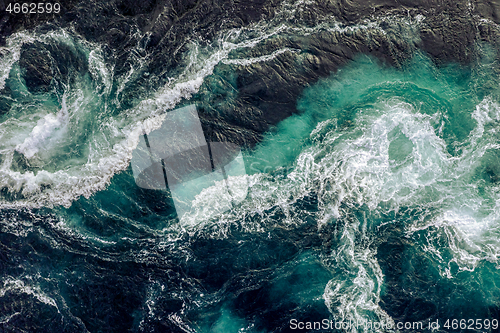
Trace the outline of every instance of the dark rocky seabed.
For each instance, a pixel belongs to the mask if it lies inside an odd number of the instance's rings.
[[[291,330],[290,321],[343,321],[368,320],[387,323],[422,322],[424,330],[404,329],[400,332],[427,332],[428,323],[450,319],[500,319],[500,79],[500,1],[292,0],[62,1],[60,14],[26,15],[5,13],[9,0],[0,4],[0,332],[333,332],[337,330]],[[195,214],[185,221],[178,218],[170,191],[141,189],[135,183],[130,163],[139,135],[138,126],[157,128],[166,112],[195,103],[206,140],[232,142],[242,148],[247,175],[234,178],[248,185],[247,197],[227,211]],[[206,194],[203,210],[217,205],[217,185]],[[362,327],[338,332],[398,331]],[[442,327],[434,332],[475,331]],[[474,332],[499,332],[492,326]]]

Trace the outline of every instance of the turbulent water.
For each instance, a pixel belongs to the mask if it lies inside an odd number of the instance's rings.
[[[338,70],[303,89],[296,103],[298,112],[269,129],[256,145],[241,146],[246,173],[228,177],[231,184],[246,188],[245,195],[227,209],[218,209],[226,183],[216,181],[204,186],[188,214],[179,217],[171,190],[143,189],[136,184],[131,161],[142,137],[162,127],[168,113],[190,104],[209,116],[229,117],[238,94],[237,75],[248,66],[270,63],[286,57],[298,68],[315,57],[296,46],[296,39],[323,33],[378,35],[417,41],[425,16],[389,16],[346,27],[332,17],[308,26],[296,18],[298,6],[284,4],[273,20],[259,22],[245,28],[220,31],[213,42],[192,37],[179,65],[166,74],[166,84],[146,69],[152,57],[139,42],[129,56],[130,69],[118,72],[106,46],[88,41],[71,29],[55,28],[49,31],[26,31],[12,34],[0,50],[0,245],[0,328],[6,332],[276,332],[302,331],[375,332],[397,331],[397,323],[422,323],[423,329],[403,328],[398,331],[431,331],[430,323],[439,322],[442,333],[461,329],[443,327],[448,319],[491,321],[500,317],[500,82],[496,71],[496,49],[485,43],[478,45],[477,59],[466,65],[451,64],[436,66],[426,54],[417,50],[397,68],[369,55],[357,55]],[[46,55],[54,75],[47,90],[30,90],[22,64],[22,50],[29,46]],[[321,322],[326,319],[334,324],[371,321],[395,328],[358,326],[292,330],[291,322]],[[138,79],[149,76],[152,89],[142,89]],[[486,324],[479,332],[495,332],[497,328]]]

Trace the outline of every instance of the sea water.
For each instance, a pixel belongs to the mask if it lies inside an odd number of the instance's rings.
[[[307,33],[322,29],[345,29],[333,23],[310,28],[276,23],[256,25],[253,31],[229,31],[210,46],[192,43],[183,67],[165,85],[130,102],[124,92],[144,70],[141,61],[129,72],[115,78],[112,63],[101,47],[61,29],[48,33],[19,33],[9,38],[2,52],[1,85],[5,102],[0,117],[0,201],[2,253],[0,303],[0,323],[6,331],[75,332],[290,332],[297,323],[333,323],[322,331],[374,332],[409,323],[430,331],[436,321],[443,331],[452,320],[498,320],[500,299],[500,229],[499,80],[490,69],[496,60],[489,45],[483,45],[477,61],[469,65],[435,65],[425,54],[417,52],[398,69],[362,54],[335,72],[306,88],[296,102],[298,113],[278,123],[255,147],[242,149],[246,173],[232,176],[231,182],[246,187],[245,197],[226,210],[214,209],[223,184],[215,182],[196,196],[196,212],[179,220],[171,191],[144,189],[136,184],[130,162],[142,135],[161,128],[167,112],[187,104],[201,105],[211,97],[196,95],[200,91],[210,91],[211,78],[219,70],[231,80],[231,67],[270,61],[287,52],[293,54],[299,51],[285,48],[255,58],[244,53],[268,39]],[[73,57],[84,61],[86,70],[69,67],[68,77],[57,76],[48,92],[29,93],[19,63],[21,45],[36,42],[71,51]],[[379,29],[376,23],[351,27],[355,30]],[[379,325],[351,325],[371,322]]]

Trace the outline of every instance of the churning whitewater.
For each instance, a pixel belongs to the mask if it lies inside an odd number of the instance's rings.
[[[0,324],[14,332],[16,327],[48,332],[289,332],[291,321],[377,322],[393,328],[396,322],[445,323],[447,319],[498,319],[500,296],[500,80],[491,69],[497,62],[494,46],[478,41],[476,59],[469,64],[435,64],[429,55],[417,49],[427,17],[414,13],[392,13],[347,25],[330,15],[307,21],[307,10],[314,2],[284,3],[271,19],[217,32],[212,41],[196,35],[186,41],[178,64],[155,74],[149,69],[156,55],[145,46],[152,36],[133,28],[129,40],[139,40],[126,57],[126,70],[117,71],[118,61],[108,46],[87,40],[72,27],[17,32],[8,37],[0,52],[0,211],[3,246],[13,253],[0,284]],[[203,184],[195,178],[190,185],[201,188],[182,217],[176,212],[174,189],[140,188],[131,165],[135,150],[142,145],[151,151],[148,136],[163,128],[170,115],[188,105],[208,137],[239,144],[245,173]],[[307,38],[321,38],[336,56],[348,52],[334,47],[340,39],[361,38],[376,50],[384,42],[391,54],[411,53],[393,65],[371,55],[351,54],[335,72],[324,66],[330,75],[310,82],[302,78],[322,69],[320,48]],[[272,108],[265,108],[266,82],[253,78],[254,71],[287,87],[287,79],[300,83],[300,94],[290,87],[296,109],[264,129],[254,119],[272,118]],[[35,50],[46,57],[51,79],[43,88],[30,86],[22,56]],[[338,330],[347,332],[391,332],[362,326]],[[31,310],[35,324],[20,322]],[[485,19],[482,24],[498,31],[498,25]],[[223,200],[232,203],[221,210]],[[258,89],[246,88],[253,81]]]
[[[104,189],[114,174],[127,168],[140,134],[160,127],[163,113],[173,108],[184,99],[189,100],[202,86],[204,78],[213,74],[214,69],[219,63],[241,66],[272,60],[283,53],[300,51],[286,46],[264,55],[240,59],[230,55],[235,51],[242,52],[277,36],[306,35],[319,31],[352,33],[365,30],[367,35],[371,34],[370,28],[385,33],[378,24],[390,22],[398,30],[405,29],[408,37],[413,35],[423,17],[405,19],[396,17],[383,18],[379,21],[346,28],[333,21],[320,22],[315,28],[290,25],[297,9],[293,6],[285,4],[281,12],[272,22],[260,23],[245,29],[235,29],[222,33],[212,45],[202,46],[199,41],[193,39],[183,62],[174,77],[169,77],[167,84],[133,102],[131,108],[122,107],[124,97],[122,93],[127,85],[133,86],[133,78],[142,75],[149,75],[144,68],[150,57],[139,44],[130,56],[130,71],[117,77],[113,73],[114,63],[106,63],[103,47],[83,40],[73,32],[62,29],[47,33],[18,33],[8,38],[6,47],[1,48],[3,73],[0,79],[1,88],[7,83],[16,90],[16,96],[9,112],[3,115],[2,128],[2,166],[1,183],[8,193],[2,196],[1,207],[51,207],[59,205],[69,207],[74,200],[81,196],[88,197],[97,191]],[[49,92],[35,95],[28,92],[21,76],[18,63],[23,45],[32,45],[38,43],[48,45],[54,54],[49,54],[54,63],[59,51],[71,52],[70,58],[78,59],[71,63],[67,73],[56,73]]]

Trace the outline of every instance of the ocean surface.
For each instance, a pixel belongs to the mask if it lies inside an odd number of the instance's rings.
[[[169,113],[189,108],[202,118],[244,117],[234,108],[239,91],[239,72],[250,66],[256,67],[285,59],[300,73],[304,62],[314,62],[314,54],[298,47],[295,41],[317,34],[384,34],[407,41],[418,40],[418,32],[425,21],[424,15],[383,17],[351,25],[340,24],[332,16],[313,25],[301,24],[296,4],[282,5],[274,18],[238,28],[220,30],[211,41],[190,37],[177,65],[160,74],[147,71],[152,56],[141,42],[134,46],[124,70],[117,71],[107,46],[89,40],[67,27],[20,31],[9,36],[0,53],[0,332],[256,332],[498,332],[500,311],[500,80],[496,48],[486,42],[478,44],[474,60],[465,64],[449,62],[436,65],[426,53],[417,49],[395,67],[372,55],[357,54],[330,75],[307,84],[294,101],[298,111],[265,131],[257,143],[239,144],[239,171],[214,180],[185,174],[197,192],[190,193],[187,211],[179,211],[179,198],[172,188],[141,188],[131,163],[143,139],[155,131],[176,131],[166,123]],[[32,48],[45,55],[53,74],[48,89],[33,89],[23,75],[23,50]],[[148,88],[138,79],[148,78]]]

